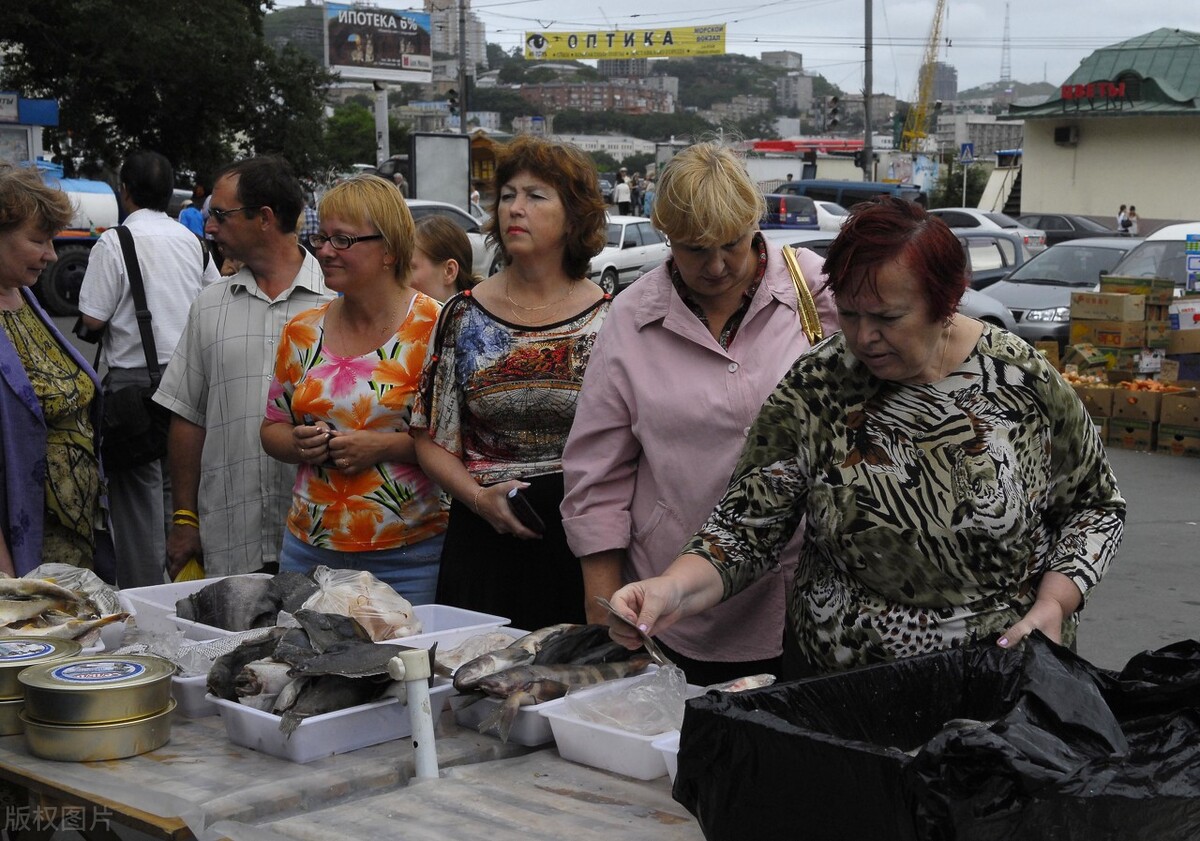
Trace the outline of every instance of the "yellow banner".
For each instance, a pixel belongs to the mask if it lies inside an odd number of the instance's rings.
[[[610,30],[594,32],[525,32],[525,58],[529,60],[550,59],[610,59],[718,55],[725,53],[725,24],[714,24],[658,29],[632,30]]]

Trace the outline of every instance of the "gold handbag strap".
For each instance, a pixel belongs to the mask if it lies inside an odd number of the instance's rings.
[[[792,246],[783,245],[782,253],[797,294],[797,307],[802,329],[812,346],[824,339],[823,330],[813,297],[804,276]]]

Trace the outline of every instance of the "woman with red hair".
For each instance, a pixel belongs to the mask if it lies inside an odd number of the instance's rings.
[[[959,645],[994,633],[1001,647],[1013,646],[1036,628],[1055,641],[1073,645],[1077,612],[1115,554],[1122,534],[1125,507],[1093,424],[1073,391],[1040,353],[1010,333],[964,316],[956,308],[968,282],[963,249],[949,229],[917,204],[888,196],[856,207],[827,254],[825,269],[843,330],[799,358],[766,403],[753,425],[727,490],[708,520],[664,575],[624,586],[611,600],[620,612],[653,634],[738,592],[767,572],[785,541],[803,524],[804,538],[788,607],[783,676],[790,678],[882,662]],[[612,636],[634,648],[637,638],[614,626]]]

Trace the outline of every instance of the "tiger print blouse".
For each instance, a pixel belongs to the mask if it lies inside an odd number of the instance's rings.
[[[788,607],[801,652],[818,672],[833,671],[950,647],[1006,628],[1031,608],[1039,575],[1050,569],[1070,577],[1084,594],[1099,581],[1119,545],[1126,510],[1095,428],[1079,400],[1044,357],[1016,336],[987,325],[973,352],[955,372],[937,383],[914,385],[878,380],[851,356],[840,333],[800,357],[769,398],[753,426],[726,493],[714,513],[684,550],[705,556],[722,576],[726,597],[740,591],[765,570],[803,518],[805,537]],[[1064,623],[1064,643],[1073,643],[1076,616]]]

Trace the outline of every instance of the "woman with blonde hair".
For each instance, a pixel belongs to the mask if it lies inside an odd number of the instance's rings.
[[[437,602],[507,616],[515,627],[531,629],[584,619],[583,588],[579,563],[566,544],[558,508],[562,498],[562,448],[571,427],[582,376],[611,299],[586,278],[589,261],[605,245],[606,217],[594,163],[579,148],[534,137],[519,137],[502,150],[497,165],[487,236],[497,244],[506,267],[450,300],[443,309],[412,424],[421,464],[453,498]],[[520,493],[543,522],[519,519],[509,494]]]
[[[326,285],[341,297],[292,318],[283,332],[261,434],[264,449],[276,459],[299,466],[280,559],[280,570],[307,572],[319,565],[370,571],[416,605],[433,601],[446,517],[439,500],[439,490],[417,464],[408,423],[426,349],[438,315],[439,303],[411,287],[407,277],[413,254],[414,224],[404,199],[394,186],[374,175],[357,175],[326,192],[319,206],[320,231],[308,238],[324,272]]]
[[[47,561],[94,569],[110,582],[115,574],[110,533],[105,529],[99,449],[101,418],[101,389],[96,373],[43,310],[32,291],[43,269],[56,259],[52,237],[74,217],[70,201],[61,190],[48,186],[35,168],[0,164],[0,449],[5,480],[0,483],[0,572],[18,577]]]
[[[650,219],[670,239],[670,259],[621,292],[596,343],[563,459],[567,492],[561,508],[569,544],[582,561],[591,621],[606,621],[593,597],[610,598],[623,583],[657,576],[669,566],[688,537],[704,522],[720,498],[759,407],[795,359],[823,335],[837,330],[832,298],[822,290],[821,258],[801,250],[794,276],[779,246],[771,247],[757,229],[766,204],[738,155],[720,143],[706,142],[684,149],[667,164],[658,181]],[[783,640],[786,589],[796,564],[798,546],[794,541],[775,557],[771,573],[719,607],[681,622],[657,638],[694,684],[705,685],[760,672],[778,673]]]
[[[422,219],[416,226],[416,240],[410,271],[410,282],[413,287],[443,303],[456,293],[471,288],[480,280],[473,272],[473,255],[471,243],[463,229],[447,217],[434,215]]]

